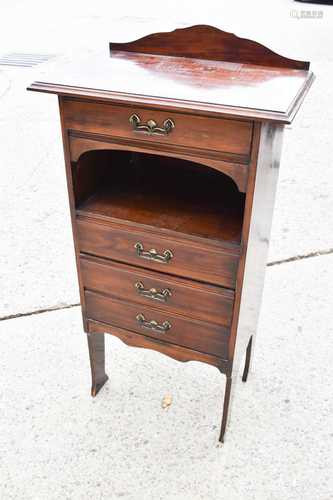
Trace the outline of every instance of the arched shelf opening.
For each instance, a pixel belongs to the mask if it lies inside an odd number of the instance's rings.
[[[202,238],[216,240],[240,245],[245,201],[245,194],[240,192],[232,179],[223,173],[207,166],[182,159],[146,153],[106,149],[87,151],[80,156],[77,162],[72,163],[74,195],[77,213],[82,216],[95,217],[107,221],[125,221]]]

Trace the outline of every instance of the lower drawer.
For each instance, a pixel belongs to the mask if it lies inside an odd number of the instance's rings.
[[[86,312],[87,318],[109,324],[123,329],[132,331],[155,338],[159,338],[166,342],[185,347],[205,353],[212,354],[225,359],[227,358],[227,350],[229,329],[224,327],[192,319],[191,320],[179,315],[167,313],[153,308],[109,298],[103,295],[93,292],[85,291]]]
[[[106,294],[124,300],[160,309],[167,313],[172,312],[205,321],[230,326],[232,317],[234,298],[234,292],[229,290],[210,285],[205,285],[201,283],[193,282],[140,268],[93,257],[81,256],[80,265],[82,280],[84,288]]]

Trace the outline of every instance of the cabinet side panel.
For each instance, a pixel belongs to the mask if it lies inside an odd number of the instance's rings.
[[[59,106],[62,134],[64,154],[68,194],[73,236],[75,253],[77,270],[79,286],[81,307],[82,309],[82,314],[84,330],[87,332],[87,326],[85,314],[85,300],[80,269],[80,263],[78,241],[76,222],[75,206],[75,202],[72,170],[70,153],[68,132],[64,118],[64,99],[59,96]]]
[[[232,329],[232,339],[229,354],[233,360],[233,372],[237,372],[241,361],[245,353],[246,347],[251,336],[255,337],[259,317],[264,281],[275,198],[279,169],[283,130],[283,125],[277,125],[265,122],[261,126],[255,178],[252,188],[252,204],[247,231],[243,236],[245,242],[243,250],[243,267],[241,263],[237,281],[235,306]],[[237,295],[239,306],[237,309]],[[246,226],[243,231],[246,232]]]

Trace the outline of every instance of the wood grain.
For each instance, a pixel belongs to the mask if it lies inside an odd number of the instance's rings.
[[[82,256],[80,263],[84,289],[100,292],[109,296],[143,305],[150,306],[165,312],[177,313],[189,317],[230,327],[234,301],[234,293],[230,290],[174,277],[167,275],[140,269],[135,267],[91,257]],[[168,289],[171,294],[164,303],[139,294],[136,283],[142,283],[146,290],[155,289],[159,291]]]
[[[238,120],[210,119],[204,116],[194,116],[190,118],[186,115],[175,113],[170,114],[159,109],[152,110],[141,107],[130,107],[99,103],[87,103],[68,99],[64,108],[64,117],[67,129],[132,139],[146,143],[157,143],[161,145],[166,144],[185,146],[192,149],[197,148],[248,156],[250,151],[252,135],[252,122]],[[149,135],[142,131],[135,131],[129,121],[130,115],[137,114],[145,125],[150,120],[154,120],[161,128],[165,120],[171,118],[176,126],[168,135]]]
[[[204,168],[200,165],[172,158],[143,154],[130,154],[126,152],[112,152],[99,151],[86,153],[73,169],[79,185],[85,178],[85,171],[90,171],[91,191],[86,191],[86,198],[77,207],[77,214],[100,218],[108,222],[130,221],[139,225],[150,226],[153,230],[157,228],[177,233],[224,242],[237,247],[240,243],[245,196],[241,194],[230,178],[209,168]],[[97,181],[91,179],[92,174],[96,177]]]
[[[108,377],[105,371],[105,341],[104,334],[96,335],[92,335],[88,332],[87,336],[89,352],[91,370],[92,384],[91,389],[91,393],[92,397],[95,397],[108,379]]]
[[[168,343],[162,340],[149,337],[100,322],[92,320],[87,320],[88,328],[90,332],[95,334],[108,333],[117,337],[125,343],[130,346],[149,349],[157,351],[172,358],[182,362],[197,361],[212,365],[227,373],[230,371],[230,363],[228,360],[219,358],[213,355],[202,353],[201,352]]]
[[[154,231],[140,231],[136,225],[118,226],[113,224],[98,223],[81,218],[77,219],[78,241],[81,252],[114,260],[157,271],[161,273],[166,273],[204,281],[234,289],[239,257],[238,253],[207,245],[201,245],[191,244],[187,241],[182,242],[171,237],[167,238],[159,235],[154,236]],[[155,249],[161,254],[166,250],[171,250],[174,256],[171,261],[167,264],[141,258],[136,254],[135,245],[140,241],[146,250]]]
[[[253,159],[250,169],[249,182],[251,186],[246,204],[244,220],[243,237],[245,251],[240,260],[236,288],[234,313],[229,348],[229,352],[234,360],[233,372],[237,373],[241,369],[240,365],[251,336],[252,338],[252,351],[255,343],[262,297],[272,221],[276,189],[277,185],[283,134],[283,127],[273,124],[264,123],[255,133],[256,137],[253,150]]]
[[[112,44],[113,48],[121,46],[122,50],[112,50],[110,58],[105,52],[92,54],[69,62],[65,61],[61,64],[42,81],[34,82],[28,89],[38,91],[56,93],[63,96],[107,102],[132,107],[134,113],[136,106],[160,112],[160,117],[172,111],[195,115],[203,115],[218,118],[229,117],[230,119],[269,120],[281,123],[291,123],[314,79],[313,73],[309,71],[308,63],[285,58],[254,42],[242,40],[235,36],[212,27],[199,26],[176,31],[168,34],[155,34],[142,41],[126,44]],[[167,38],[169,45],[159,41]],[[154,50],[163,54],[155,54]]]
[[[161,339],[165,342],[196,350],[205,353],[212,354],[225,359],[227,358],[229,329],[225,327],[188,318],[174,313],[164,312],[155,308],[118,300],[94,292],[86,291],[85,294],[87,310],[87,318],[95,320],[150,337]],[[156,320],[161,326],[166,321],[170,322],[171,328],[167,332],[163,333],[148,329],[142,326],[135,317],[140,314],[144,315],[147,321]]]
[[[115,335],[129,345],[151,349],[181,361],[197,360],[215,366],[227,377],[220,437],[223,442],[236,377],[245,349],[247,354],[243,376],[246,380],[258,321],[279,162],[283,125],[293,120],[314,79],[308,63],[285,58],[256,42],[242,39],[213,27],[200,25],[165,33],[156,33],[132,42],[110,44],[111,54],[102,53],[63,62],[54,73],[30,85],[30,90],[59,94],[59,100],[67,182],[84,326],[88,339],[92,379],[92,395],[95,396],[106,380],[104,333]],[[153,119],[160,128],[169,117],[176,124],[169,134],[155,135],[133,129],[129,119],[132,114],[139,115],[142,124]],[[157,295],[168,298],[163,303],[153,302]],[[161,263],[165,251],[169,261]],[[142,287],[150,296],[139,294]]]
[[[69,137],[71,160],[76,163],[84,153],[95,151],[127,151],[150,154],[172,158],[176,158],[185,160],[209,167],[225,174],[233,180],[241,193],[246,191],[248,174],[248,165],[249,157],[242,155],[237,155],[226,153],[219,153],[199,148],[194,149],[168,144],[143,143],[142,141],[131,140],[81,132],[69,131]]]
[[[190,27],[177,29],[171,32],[155,33],[131,42],[120,43],[110,42],[109,46],[111,52],[118,51],[135,52],[149,54],[213,60],[220,61],[225,61],[274,67],[280,67],[296,69],[309,69],[309,62],[300,61],[286,58],[276,53],[255,41],[241,38],[233,34],[208,25],[196,25]]]

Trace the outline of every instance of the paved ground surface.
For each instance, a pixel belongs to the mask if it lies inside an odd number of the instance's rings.
[[[48,67],[11,69],[0,66],[0,269],[1,364],[0,375],[0,499],[88,499],[92,498],[161,499],[199,499],[328,500],[333,498],[332,345],[332,299],[333,267],[332,204],[333,56],[333,7],[301,4],[285,0],[275,3],[255,1],[245,6],[240,2],[205,2],[205,9],[193,2],[169,2],[164,11],[156,2],[123,2],[118,7],[108,2],[30,2],[2,0],[0,11],[0,55],[13,51],[62,55],[107,46],[107,41],[131,39],[150,32],[199,23],[213,24],[248,38],[254,38],[290,57],[311,60],[317,79],[297,119],[286,131],[269,261],[282,263],[269,266],[253,371],[247,385],[239,384],[226,443],[222,448],[216,446],[224,382],[216,370],[198,363],[181,364],[152,352],[127,348],[115,339],[107,338],[110,382],[96,400],[90,400],[88,357],[78,307],[66,308],[78,302],[56,98],[25,92],[25,87]],[[323,19],[299,19],[290,16],[290,10],[323,10]],[[161,409],[161,400],[166,393],[173,394],[173,405],[166,411]],[[31,316],[26,314],[55,307],[59,310]]]

